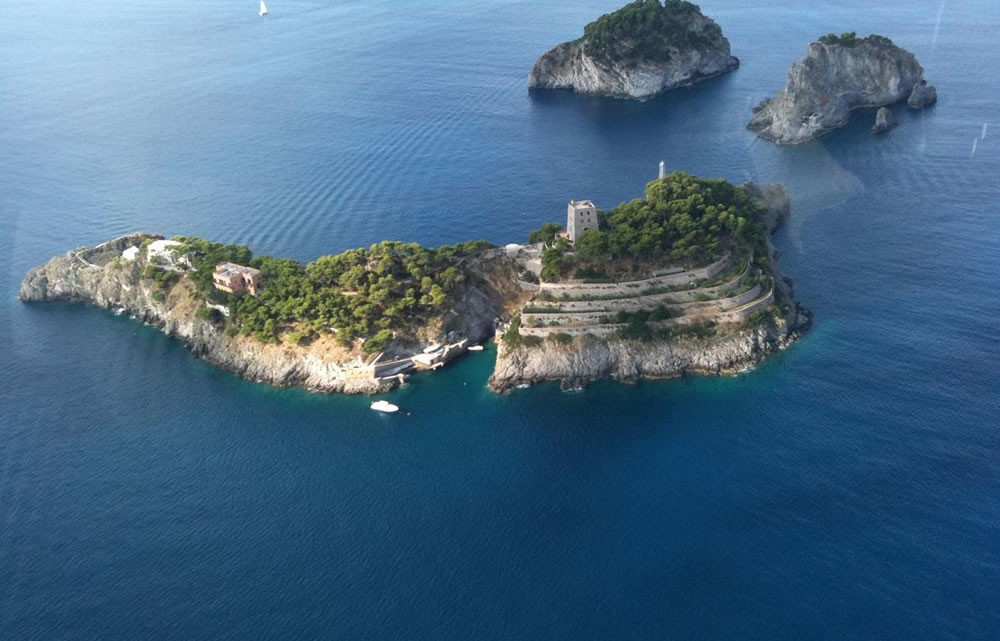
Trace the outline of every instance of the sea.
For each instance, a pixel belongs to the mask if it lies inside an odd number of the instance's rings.
[[[1000,4],[995,0],[819,0],[784,2],[704,0],[701,8],[721,25],[742,65],[733,73],[643,103],[526,89],[534,59],[622,0],[274,0],[262,19],[253,0],[5,0],[0,18],[0,640],[496,639],[597,640],[1000,640],[1000,185]],[[196,359],[179,342],[124,316],[75,304],[21,304],[14,299],[23,273],[56,254],[136,230],[207,237],[302,261],[389,238],[437,245],[475,238],[517,243],[542,222],[563,220],[567,199],[590,198],[604,209],[640,195],[660,162],[699,175],[786,184],[793,204],[790,219],[774,238],[783,269],[816,322],[803,340],[740,377],[593,385],[581,393],[563,393],[556,382],[497,396],[486,389],[494,347],[383,396],[404,409],[392,417],[369,411],[370,398],[321,395],[247,382]],[[882,33],[916,54],[941,99],[921,112],[894,105],[898,129],[872,137],[873,110],[859,111],[848,126],[807,145],[780,148],[744,130],[754,105],[783,87],[789,67],[821,33]]]

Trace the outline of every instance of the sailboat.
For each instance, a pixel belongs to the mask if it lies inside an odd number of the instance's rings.
[[[263,0],[260,0],[259,15],[262,16],[267,15],[268,11],[267,7]]]

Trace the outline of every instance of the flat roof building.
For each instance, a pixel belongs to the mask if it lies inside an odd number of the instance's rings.
[[[228,262],[217,264],[213,273],[213,284],[216,289],[232,294],[246,292],[254,296],[258,294],[261,282],[260,273],[257,269]]]

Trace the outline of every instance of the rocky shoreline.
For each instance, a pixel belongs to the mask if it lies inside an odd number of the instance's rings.
[[[194,355],[246,379],[275,386],[299,386],[312,391],[329,393],[372,394],[386,391],[400,384],[403,378],[374,366],[370,356],[338,345],[329,333],[302,346],[284,338],[273,344],[225,328],[225,322],[200,315],[208,303],[197,296],[191,282],[183,277],[166,292],[143,274],[144,260],[126,263],[121,258],[124,251],[164,237],[158,234],[134,233],[94,246],[75,249],[27,272],[17,296],[23,302],[62,301],[80,302],[130,315],[185,343]],[[688,374],[734,374],[751,367],[797,340],[810,324],[810,315],[794,301],[790,282],[777,271],[777,257],[772,247],[767,273],[773,285],[763,302],[775,313],[760,313],[756,323],[720,321],[709,336],[679,335],[675,339],[644,342],[621,340],[615,333],[601,338],[585,332],[568,342],[547,339],[513,347],[498,339],[498,356],[488,387],[497,392],[542,381],[559,380],[571,388],[604,378],[628,382],[642,378],[672,378]],[[464,346],[493,336],[497,321],[508,318],[530,298],[532,285],[520,280],[518,266],[505,249],[492,249],[463,261],[462,268],[467,276],[454,310],[434,324],[395,340],[386,360],[417,354],[425,345],[458,341]],[[747,185],[753,198],[765,209],[764,222],[773,233],[788,216],[789,199],[782,185]]]
[[[537,347],[510,349],[500,343],[495,370],[489,381],[490,390],[503,392],[521,385],[529,385],[545,381],[560,381],[564,389],[577,389],[601,379],[610,379],[621,382],[632,382],[642,379],[664,379],[679,378],[687,374],[716,375],[733,375],[751,369],[769,356],[785,348],[798,339],[809,326],[808,315],[801,314],[797,324],[783,323],[767,323],[755,328],[742,330],[720,337],[665,342],[639,343],[616,340],[581,340],[568,348],[548,341]]]
[[[46,263],[29,271],[21,285],[18,296],[22,302],[62,301],[79,302],[110,310],[120,310],[184,343],[194,355],[246,379],[279,387],[299,386],[311,391],[331,393],[372,394],[386,391],[398,385],[400,379],[352,375],[364,364],[362,357],[340,351],[329,341],[319,341],[307,346],[265,343],[248,336],[229,336],[218,323],[197,317],[196,311],[202,305],[185,282],[178,283],[162,300],[158,300],[155,284],[141,277],[140,265],[122,266],[116,259],[127,247],[139,245],[146,239],[162,239],[160,234],[134,233],[91,247],[82,247],[53,258]],[[491,335],[495,318],[501,314],[503,301],[492,288],[481,286],[466,290],[462,316],[440,331],[463,332],[469,340],[481,340]],[[444,339],[443,335],[428,335],[425,340]]]

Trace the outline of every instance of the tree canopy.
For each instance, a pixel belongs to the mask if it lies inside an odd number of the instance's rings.
[[[200,294],[220,299],[231,305],[232,321],[239,331],[266,341],[275,341],[282,329],[294,324],[300,326],[301,336],[334,331],[340,343],[350,346],[356,338],[367,338],[366,349],[376,351],[391,339],[393,330],[403,329],[448,311],[465,276],[457,264],[460,258],[492,246],[484,240],[431,249],[412,243],[385,241],[364,249],[353,249],[334,255],[323,256],[304,266],[296,260],[266,256],[253,257],[249,249],[239,245],[224,245],[190,237],[177,237],[184,244],[177,251],[187,254],[195,268],[190,278]],[[217,262],[230,261],[260,269],[263,288],[257,296],[223,294],[213,288],[211,275]]]
[[[752,199],[746,188],[734,185],[723,179],[699,178],[683,172],[675,172],[646,184],[645,197],[623,203],[602,215],[602,229],[585,231],[577,241],[574,255],[569,255],[558,247],[547,249],[542,256],[543,280],[557,280],[575,270],[578,277],[583,273],[606,278],[610,271],[626,272],[631,264],[669,264],[691,267],[708,263],[728,252],[753,252],[766,256],[766,230],[761,209]]]
[[[892,40],[887,37],[876,34],[871,34],[865,38],[858,38],[856,32],[845,32],[839,35],[833,33],[829,33],[820,37],[818,41],[827,45],[837,45],[849,47],[853,47],[866,42],[874,44],[889,45],[893,44]]]
[[[664,62],[669,60],[673,49],[696,48],[705,45],[707,41],[721,35],[721,29],[715,24],[711,34],[689,31],[688,20],[691,14],[701,12],[697,5],[681,0],[636,0],[615,11],[602,16],[585,27],[582,41],[587,54],[596,59],[629,61],[646,60]]]

